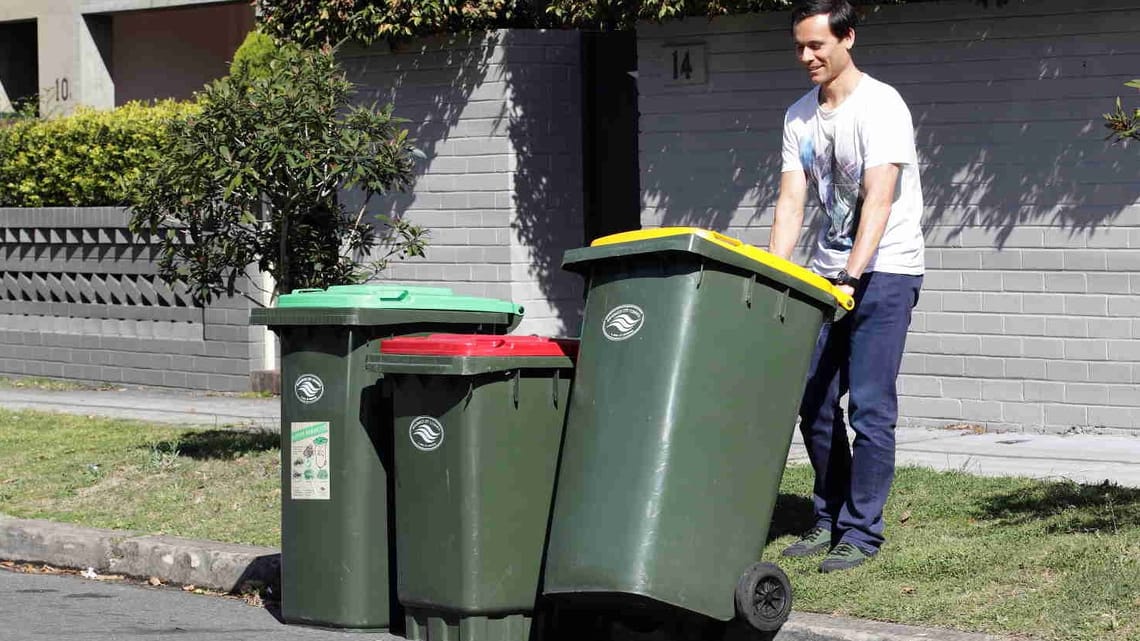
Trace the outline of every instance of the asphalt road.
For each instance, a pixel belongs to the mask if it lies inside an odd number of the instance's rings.
[[[227,641],[302,640],[404,641],[399,637],[383,634],[350,633],[282,625],[267,608],[251,606],[240,600],[194,594],[175,588],[152,588],[134,583],[89,580],[71,575],[26,574],[0,569],[0,639],[7,641],[81,640],[86,641],[133,641],[170,638],[180,641]]]

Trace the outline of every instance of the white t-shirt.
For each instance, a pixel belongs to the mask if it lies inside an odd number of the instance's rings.
[[[822,275],[831,278],[846,266],[858,226],[858,215],[863,203],[863,174],[866,169],[890,163],[900,165],[900,172],[888,222],[877,251],[865,271],[920,275],[924,273],[924,242],[921,227],[923,203],[912,119],[908,108],[895,89],[864,74],[853,92],[834,110],[823,110],[818,101],[819,87],[813,88],[786,111],[783,135],[782,171],[804,171],[809,184],[809,198],[814,196],[827,218],[818,237],[809,268]]]

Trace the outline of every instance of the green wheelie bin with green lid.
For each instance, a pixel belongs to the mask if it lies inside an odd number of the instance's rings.
[[[280,339],[281,355],[282,468],[281,559],[281,614],[286,623],[353,629],[389,629],[396,614],[392,589],[391,510],[392,430],[391,397],[383,382],[365,368],[366,356],[377,352],[381,338],[443,331],[502,334],[516,327],[524,310],[508,301],[456,295],[448,288],[380,284],[336,286],[327,289],[299,290],[280,296],[275,307],[253,310],[250,323],[270,326]]]
[[[577,341],[529,336],[479,336],[445,334],[382,340],[379,354],[369,358],[393,390],[395,441],[395,512],[398,567],[398,598],[406,612],[406,636],[413,641],[528,641],[540,584],[540,572]]]
[[[852,299],[815,274],[771,254],[715,232],[693,228],[664,228],[613,235],[565,254],[563,267],[587,277],[587,298],[546,560],[544,593],[560,604],[593,604],[606,607],[696,613],[698,620],[742,620],[763,631],[776,630],[787,617],[792,597],[786,576],[775,565],[757,563],[766,539],[810,360],[820,327],[854,305]]]

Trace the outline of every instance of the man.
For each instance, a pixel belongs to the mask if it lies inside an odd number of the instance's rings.
[[[815,526],[782,553],[788,557],[827,553],[819,569],[824,572],[853,568],[873,557],[884,542],[882,513],[893,480],[897,413],[896,383],[912,309],[917,301],[924,271],[924,245],[920,223],[923,206],[911,114],[896,90],[860,71],[852,61],[856,16],[847,0],[810,0],[793,11],[792,28],[798,58],[816,87],[789,108],[784,120],[782,177],[770,242],[770,252],[789,259],[800,234],[808,195],[825,216],[809,267],[855,298],[856,307],[839,322],[824,324],[817,341],[800,410],[801,428],[815,474],[813,493]],[[850,447],[839,399],[848,393],[848,416],[855,438]]]

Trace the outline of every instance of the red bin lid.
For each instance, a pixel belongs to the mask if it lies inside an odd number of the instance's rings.
[[[424,336],[399,337],[381,340],[380,353],[388,354],[464,357],[568,357],[572,359],[576,358],[579,340],[575,339],[526,336],[478,335],[470,334],[440,334]]]

